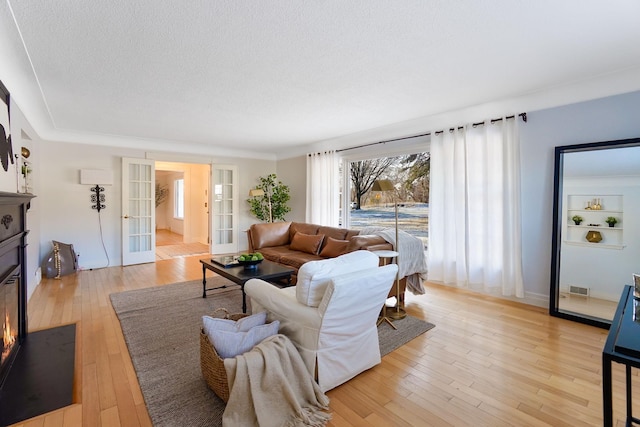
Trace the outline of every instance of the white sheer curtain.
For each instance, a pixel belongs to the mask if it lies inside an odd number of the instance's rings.
[[[334,150],[320,153],[312,153],[307,156],[307,181],[306,204],[306,222],[316,224],[331,226],[339,226],[339,192],[340,188],[339,175],[339,165],[340,157]]]
[[[437,134],[433,131],[431,141],[431,158],[428,279],[487,292],[498,292],[505,296],[524,297],[522,273],[521,246],[519,150],[518,119],[504,119],[475,127],[469,125],[462,128]]]

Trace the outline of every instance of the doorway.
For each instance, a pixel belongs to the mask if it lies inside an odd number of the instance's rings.
[[[157,161],[155,166],[156,194],[156,261],[195,255],[205,255],[210,253],[209,200],[210,188],[210,165]]]

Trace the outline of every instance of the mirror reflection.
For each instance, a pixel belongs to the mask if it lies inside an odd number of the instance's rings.
[[[640,138],[623,142],[601,143],[562,147],[556,150],[556,165],[561,174],[556,180],[557,208],[556,228],[557,234],[554,251],[557,255],[556,277],[552,279],[551,295],[556,304],[551,310],[553,314],[586,319],[588,323],[610,323],[614,316],[616,307],[624,286],[632,283],[633,274],[640,272],[640,148]]]

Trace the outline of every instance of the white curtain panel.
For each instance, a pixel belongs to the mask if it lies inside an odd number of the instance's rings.
[[[306,222],[310,223],[337,227],[339,224],[339,165],[340,157],[334,150],[320,153],[312,153],[307,156]]]
[[[524,297],[524,289],[522,276],[520,206],[519,140],[517,119],[504,119],[491,124],[489,120],[475,128],[471,125],[451,131],[432,133],[431,144],[430,216],[429,227],[429,280],[492,293],[498,292],[505,296]]]

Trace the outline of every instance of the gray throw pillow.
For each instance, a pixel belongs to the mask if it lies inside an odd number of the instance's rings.
[[[203,327],[206,333],[210,330],[214,329],[231,332],[246,332],[255,326],[264,325],[266,322],[267,314],[266,311],[258,313],[240,319],[236,321],[228,319],[216,318],[206,315],[202,317]]]
[[[250,350],[265,339],[278,333],[279,322],[277,320],[269,324],[258,325],[245,332],[234,332],[212,329],[207,332],[208,338],[221,358],[230,358],[244,353]]]

